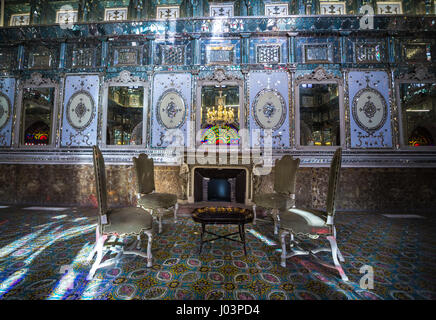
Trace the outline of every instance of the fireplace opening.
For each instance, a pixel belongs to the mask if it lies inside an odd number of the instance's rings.
[[[196,168],[194,171],[194,202],[211,201],[245,203],[246,191],[246,170],[242,169],[224,168]]]
[[[231,187],[229,181],[226,180],[228,179],[210,179],[208,183],[208,201],[219,201],[230,202],[231,200]]]

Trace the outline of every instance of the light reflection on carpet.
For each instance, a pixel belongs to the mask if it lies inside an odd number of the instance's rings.
[[[351,281],[347,283],[341,281],[335,270],[324,267],[311,257],[295,257],[288,259],[286,269],[280,266],[280,244],[278,238],[272,234],[272,225],[247,226],[247,256],[244,256],[241,244],[220,239],[204,246],[202,255],[198,255],[200,226],[187,217],[181,217],[176,225],[170,219],[164,220],[163,234],[155,234],[152,250],[153,254],[153,268],[147,268],[145,259],[134,256],[124,256],[115,264],[98,270],[93,281],[87,281],[86,276],[92,266],[85,261],[95,241],[95,217],[71,210],[62,213],[63,218],[55,219],[56,211],[31,215],[27,213],[0,214],[0,221],[9,221],[0,227],[0,298],[5,299],[172,299],[406,299],[435,299],[435,285],[432,274],[435,264],[434,218],[418,220],[427,222],[419,224],[417,220],[397,219],[386,219],[380,224],[380,215],[338,215],[337,222],[339,246],[346,260],[343,266]],[[366,264],[373,266],[375,271],[375,288],[371,290],[362,290],[359,285],[361,266]],[[218,232],[234,231],[231,226],[211,226]],[[331,262],[331,256],[327,253],[320,256],[326,262]]]

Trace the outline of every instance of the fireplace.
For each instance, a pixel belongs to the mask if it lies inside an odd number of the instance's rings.
[[[240,203],[245,203],[246,195],[246,169],[226,168],[196,168],[194,171],[194,202],[209,201],[233,202]]]
[[[213,178],[208,181],[207,186],[208,190],[207,195],[207,200],[210,201],[231,202],[231,187],[230,182],[226,179],[219,179]]]

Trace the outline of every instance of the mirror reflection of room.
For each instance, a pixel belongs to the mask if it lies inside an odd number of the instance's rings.
[[[203,86],[201,93],[202,96],[201,119],[202,138],[201,143],[206,144],[216,144],[235,145],[239,144],[239,133],[240,125],[239,121],[240,117],[239,108],[239,86],[225,86],[221,87],[217,86]]]
[[[436,84],[428,83],[407,83],[400,85],[400,91],[402,108],[403,135],[404,143],[409,146],[415,147],[426,146],[435,146],[436,128]]]
[[[106,141],[106,145],[142,145],[142,137],[144,98],[144,87],[110,86],[108,92],[107,126]]]
[[[341,144],[340,137],[339,97],[337,84],[318,84],[302,83],[299,88],[300,110],[300,146],[337,146]]]
[[[23,107],[22,126],[23,130],[21,140],[21,144],[28,145],[48,145],[51,143],[50,138],[51,132],[52,116],[54,104],[54,88],[23,88]]]

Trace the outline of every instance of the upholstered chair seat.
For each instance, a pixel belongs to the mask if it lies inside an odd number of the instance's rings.
[[[173,194],[161,193],[151,193],[149,194],[140,194],[137,202],[138,206],[140,206],[146,208],[156,210],[154,209],[165,208],[165,209],[176,206],[177,201],[177,196]]]
[[[103,225],[103,232],[106,233],[129,234],[140,234],[142,230],[152,229],[152,216],[149,214],[144,214],[144,210],[140,208],[134,207],[129,207],[127,208],[119,208],[111,209],[107,212],[108,224]]]
[[[322,217],[323,213],[322,211],[309,209],[298,209],[294,208],[288,210],[280,215],[280,229],[288,230],[294,234],[323,234],[331,232],[331,226],[326,224],[326,219]]]
[[[336,236],[336,230],[334,222],[335,210],[335,200],[338,189],[341,166],[342,154],[342,149],[338,148],[335,152],[330,166],[328,183],[326,207],[325,211],[313,209],[306,209],[292,208],[280,211],[280,236],[282,249],[281,260],[281,265],[286,268],[286,259],[290,258],[296,255],[311,255],[317,258],[316,254],[325,251],[331,252],[334,264],[332,267],[338,271],[343,281],[349,281],[340,263],[345,260],[337,245]],[[314,241],[325,240],[329,241],[331,247],[320,247],[314,248],[314,246],[304,248],[306,240]],[[286,235],[290,235],[290,244],[291,252],[287,254],[286,241]],[[326,262],[321,261],[324,266]]]
[[[291,198],[289,194],[271,193],[266,193],[268,194],[263,194],[255,195],[253,201],[257,204],[255,205],[266,209],[272,209],[276,208],[280,210],[286,209],[291,207],[293,206],[295,201]]]

